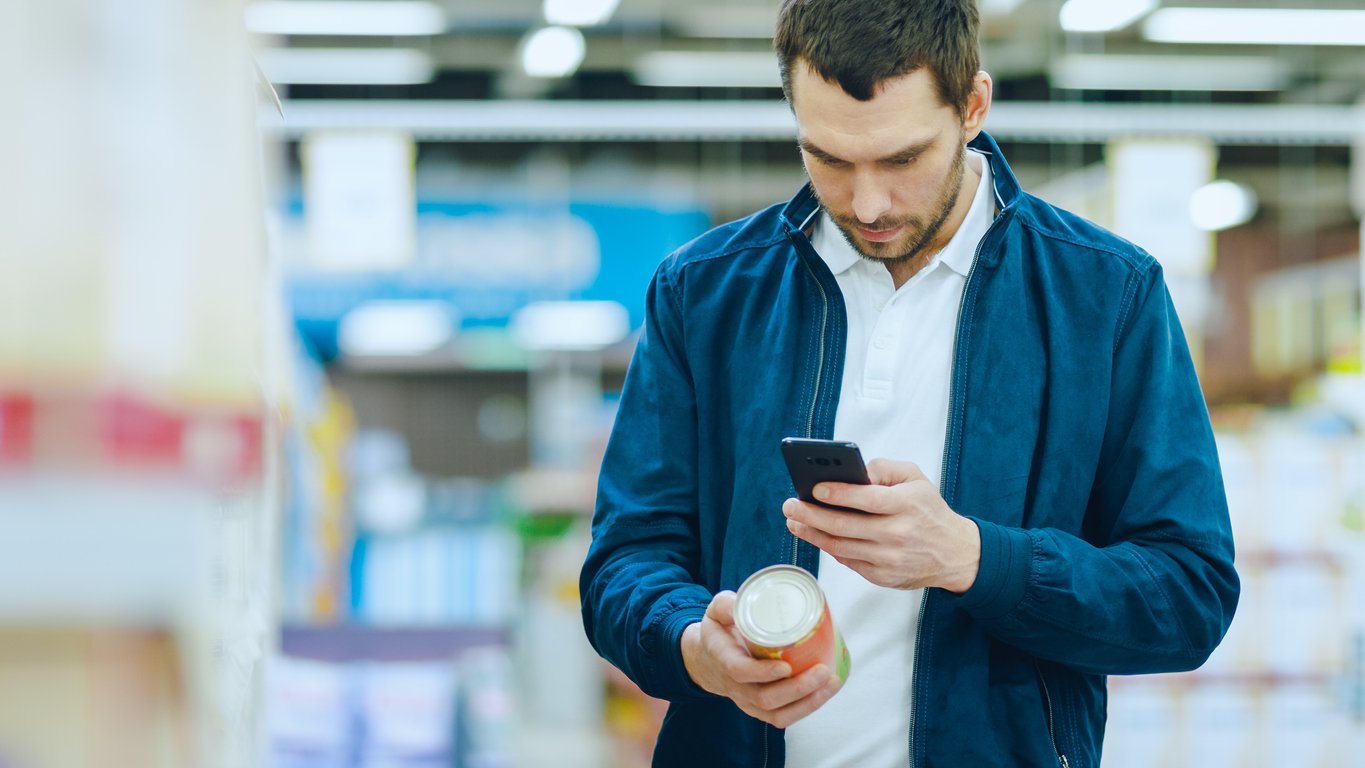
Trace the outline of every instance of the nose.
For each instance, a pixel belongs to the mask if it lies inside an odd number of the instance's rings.
[[[856,175],[853,181],[853,195],[852,208],[855,215],[860,221],[866,224],[872,224],[890,210],[890,196],[884,184],[879,181],[873,173],[861,172]]]

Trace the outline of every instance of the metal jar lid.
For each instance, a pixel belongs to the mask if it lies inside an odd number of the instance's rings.
[[[824,615],[824,599],[816,579],[807,571],[798,567],[786,565],[776,565],[760,570],[749,577],[738,590],[735,611],[736,625],[744,636],[752,642],[765,647],[778,648],[798,643],[814,631]]]

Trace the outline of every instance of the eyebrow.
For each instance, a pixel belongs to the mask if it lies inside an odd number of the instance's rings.
[[[905,161],[911,159],[927,150],[936,143],[938,135],[930,138],[913,143],[897,151],[875,160],[879,163],[892,163]],[[798,141],[800,148],[815,157],[822,160],[842,163],[846,161],[825,151],[805,137],[801,137]]]

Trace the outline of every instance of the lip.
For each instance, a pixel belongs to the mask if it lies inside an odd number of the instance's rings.
[[[880,230],[871,230],[859,228],[860,235],[865,239],[872,242],[887,242],[895,238],[903,230],[900,226],[895,228]]]

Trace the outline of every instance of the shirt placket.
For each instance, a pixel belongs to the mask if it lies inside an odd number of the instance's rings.
[[[879,402],[891,401],[894,385],[896,350],[901,342],[904,308],[906,304],[903,292],[891,294],[887,287],[875,286],[871,289],[879,298],[883,298],[882,307],[877,313],[867,344],[867,360],[864,368],[863,393],[866,399]]]

